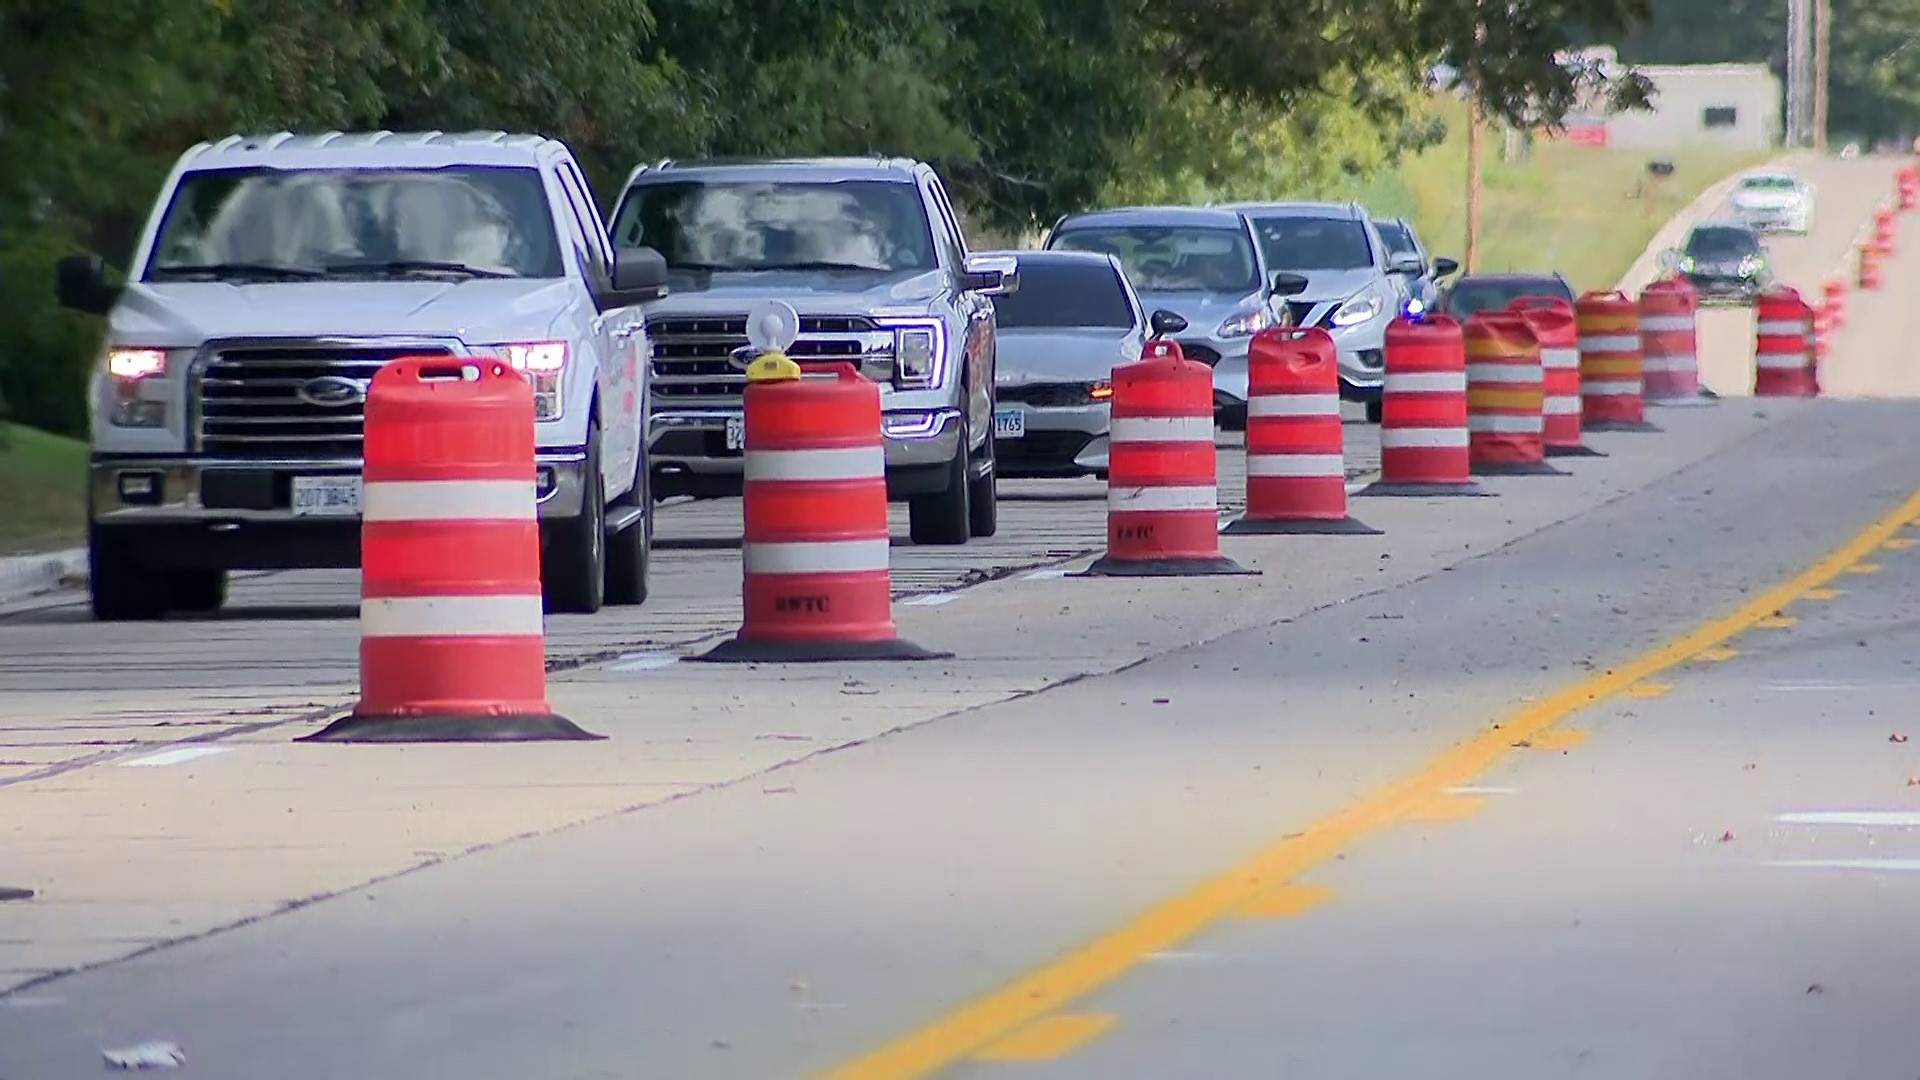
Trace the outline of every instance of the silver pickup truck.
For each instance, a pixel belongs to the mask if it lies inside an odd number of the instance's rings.
[[[905,159],[862,158],[687,164],[663,162],[634,170],[610,223],[615,245],[657,249],[668,262],[669,294],[645,308],[653,371],[648,433],[655,496],[729,497],[741,491],[744,370],[755,354],[746,337],[747,313],[765,300],[784,300],[800,313],[800,335],[788,353],[800,363],[849,363],[881,385],[888,494],[909,504],[911,538],[920,544],[958,544],[995,532],[997,499],[993,441],[995,341],[993,298],[1018,286],[1012,259],[971,255],[943,184],[930,165]]]

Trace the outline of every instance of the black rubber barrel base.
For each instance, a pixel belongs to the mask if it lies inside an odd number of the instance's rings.
[[[1072,577],[1163,577],[1233,575],[1257,576],[1260,571],[1247,569],[1231,559],[1223,556],[1208,558],[1177,558],[1146,560],[1127,560],[1104,556],[1084,571],[1068,575]]]
[[[0,902],[31,900],[35,895],[33,889],[9,886],[0,886]]]
[[[919,661],[951,658],[951,653],[932,651],[901,639],[874,641],[805,641],[750,639],[735,637],[700,655],[685,659],[695,662],[736,663],[817,663],[863,661]]]
[[[1659,399],[1648,399],[1645,403],[1648,408],[1685,409],[1713,408],[1718,404],[1717,398],[1701,396],[1690,396],[1681,398]]]
[[[1616,421],[1592,422],[1583,425],[1583,430],[1591,432],[1626,433],[1661,433],[1664,429],[1643,420],[1638,422],[1620,422]]]
[[[1573,458],[1577,457],[1586,458],[1603,458],[1609,456],[1604,453],[1584,445],[1573,445],[1569,446],[1548,446],[1545,450],[1546,457]]]
[[[359,743],[477,743],[602,740],[607,737],[586,731],[565,718],[554,714],[381,716],[355,714],[338,719],[319,732],[296,740],[304,742]]]
[[[1413,498],[1455,497],[1498,497],[1497,493],[1488,490],[1475,482],[1453,483],[1391,483],[1382,481],[1374,483],[1357,493],[1356,497],[1390,497]]]
[[[1227,525],[1223,532],[1232,535],[1383,535],[1382,531],[1350,517],[1335,520],[1319,519],[1275,518],[1259,519],[1243,515]]]
[[[1571,474],[1543,461],[1537,462],[1484,462],[1471,464],[1470,470],[1471,474],[1485,476],[1567,476]]]

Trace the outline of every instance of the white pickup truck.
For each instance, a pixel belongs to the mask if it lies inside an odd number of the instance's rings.
[[[106,317],[106,338],[91,387],[90,576],[93,611],[102,620],[161,618],[170,611],[210,611],[223,604],[230,570],[359,566],[359,497],[365,398],[370,378],[383,363],[405,354],[500,358],[524,373],[535,389],[543,587],[548,611],[580,612],[645,601],[651,523],[645,431],[651,355],[639,306],[665,295],[665,262],[649,249],[614,250],[579,165],[561,142],[531,134],[362,134],[232,136],[187,150],[166,181],[133,253],[124,284],[110,284],[100,258],[81,254],[60,260],[55,283],[63,306]]]

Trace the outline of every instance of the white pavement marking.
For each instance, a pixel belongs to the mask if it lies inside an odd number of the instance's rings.
[[[165,751],[119,763],[121,767],[163,767],[229,752],[227,748],[208,746],[183,747]]]
[[[959,598],[958,593],[938,593],[919,596],[902,601],[903,606],[938,606],[953,602]]]
[[[1817,859],[1772,861],[1764,865],[1776,868],[1848,870],[1888,871],[1895,872],[1920,872],[1920,859],[1881,859],[1853,858],[1849,859]]]
[[[1034,571],[1023,576],[1022,580],[1034,581],[1066,578],[1070,570],[1065,567],[1053,567]]]
[[[1784,824],[1857,826],[1864,827],[1920,827],[1920,811],[1810,811],[1781,813],[1776,820]]]
[[[620,656],[608,669],[612,671],[628,673],[665,669],[679,663],[679,655],[664,653],[637,653]]]

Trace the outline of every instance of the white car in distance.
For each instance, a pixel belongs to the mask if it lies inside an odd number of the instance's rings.
[[[1783,232],[1806,235],[1811,225],[1814,203],[1813,185],[1790,170],[1768,169],[1747,173],[1737,182],[1729,201],[1731,215],[1736,221],[1762,233]]]

